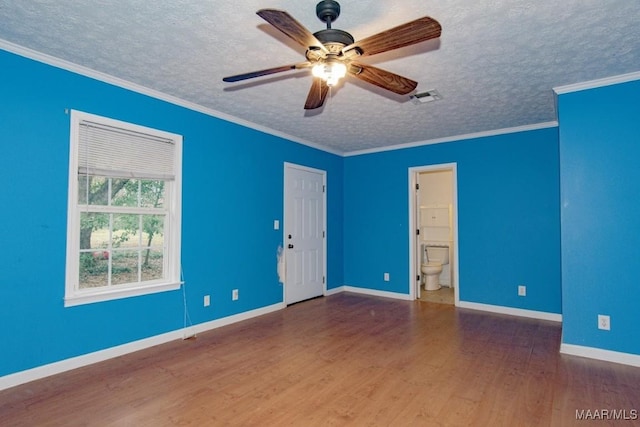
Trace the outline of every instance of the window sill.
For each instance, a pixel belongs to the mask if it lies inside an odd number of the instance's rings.
[[[78,293],[74,295],[65,296],[64,303],[64,307],[69,307],[119,299],[144,295],[162,292],[175,290],[179,289],[182,283],[180,282],[172,282],[170,283],[154,284],[141,287],[118,289],[112,289],[88,293]]]

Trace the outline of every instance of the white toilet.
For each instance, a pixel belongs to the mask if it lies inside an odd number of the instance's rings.
[[[449,246],[445,244],[428,243],[423,245],[421,271],[425,280],[425,290],[437,290],[441,288],[439,281],[439,277],[443,266],[449,263]]]

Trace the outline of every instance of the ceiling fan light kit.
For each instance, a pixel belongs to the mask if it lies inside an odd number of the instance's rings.
[[[347,68],[345,64],[339,61],[331,60],[332,61],[319,62],[313,66],[312,71],[313,76],[320,78],[326,82],[327,86],[331,87],[337,84],[341,78],[345,77],[347,72]]]
[[[223,78],[224,82],[235,82],[296,69],[311,68],[314,79],[305,104],[305,109],[314,109],[322,106],[328,93],[328,88],[335,85],[343,78],[348,75],[398,94],[407,95],[416,89],[417,82],[396,74],[364,63],[356,62],[358,58],[385,52],[440,37],[441,25],[431,17],[423,17],[363,39],[356,42],[349,32],[331,28],[332,22],[336,20],[340,13],[340,5],[334,0],[321,0],[316,7],[316,16],[326,24],[326,28],[313,34],[284,10],[268,9],[259,10],[257,14],[273,26],[299,44],[306,48],[306,62],[236,75]]]

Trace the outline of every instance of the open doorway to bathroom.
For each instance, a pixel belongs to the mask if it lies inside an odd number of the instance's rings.
[[[457,201],[457,164],[452,163],[409,168],[410,256],[411,295],[412,299],[458,305],[459,301],[458,258]]]

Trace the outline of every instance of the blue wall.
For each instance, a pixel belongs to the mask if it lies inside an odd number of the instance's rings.
[[[560,95],[558,99],[560,124],[562,253],[563,311],[563,343],[636,354],[640,354],[640,318],[638,307],[640,300],[640,282],[637,269],[640,258],[640,168],[638,164],[640,156],[640,81],[626,83]],[[597,330],[597,314],[611,315],[611,332]]]
[[[347,285],[405,294],[410,293],[409,274],[409,196],[408,167],[456,162],[458,174],[459,288],[461,301],[495,305],[554,313],[561,313],[559,175],[558,132],[556,127],[544,129],[349,157],[345,159],[344,224],[344,278]],[[527,285],[527,297],[517,297],[518,284]],[[383,272],[390,272],[391,281],[383,282]]]
[[[175,330],[183,326],[183,292],[177,291],[67,308],[63,307],[69,141],[69,117],[65,109],[75,109],[184,135],[182,260],[190,318],[196,324],[283,302],[282,288],[277,280],[275,260],[277,246],[282,243],[282,232],[273,230],[273,219],[283,219],[283,162],[292,162],[328,171],[328,289],[345,285],[409,295],[408,167],[457,162],[460,295],[461,301],[563,314],[563,341],[567,343],[640,354],[636,304],[640,290],[632,268],[640,257],[640,205],[636,201],[640,188],[639,106],[640,82],[634,82],[559,96],[560,127],[411,148],[343,158],[34,61],[0,50],[0,177],[3,183],[3,219],[0,223],[3,249],[0,259],[0,339],[4,344],[0,365],[1,376]],[[610,314],[613,331],[606,333],[596,329],[596,314]],[[527,298],[517,297],[518,284],[527,284]],[[240,289],[240,301],[229,301],[233,288]],[[203,295],[211,294],[212,307],[202,307]],[[390,272],[391,281],[383,282],[383,272]]]
[[[343,162],[341,157],[265,134],[178,106],[21,57],[0,50],[0,177],[3,184],[3,211],[0,226],[3,248],[0,258],[0,341],[4,346],[0,360],[0,376],[179,329],[183,326],[183,294],[177,291],[67,308],[63,306],[65,270],[66,222],[70,118],[64,109],[75,109],[184,135],[183,160],[183,202],[182,260],[190,318],[196,324],[282,302],[283,290],[276,275],[276,249],[282,242],[282,231],[273,231],[273,219],[283,220],[283,162],[290,162],[326,170],[328,183],[327,281],[329,289],[343,284],[342,200]],[[233,288],[240,289],[240,300],[232,302],[230,296]],[[205,308],[202,303],[204,294],[211,294],[211,306]]]

